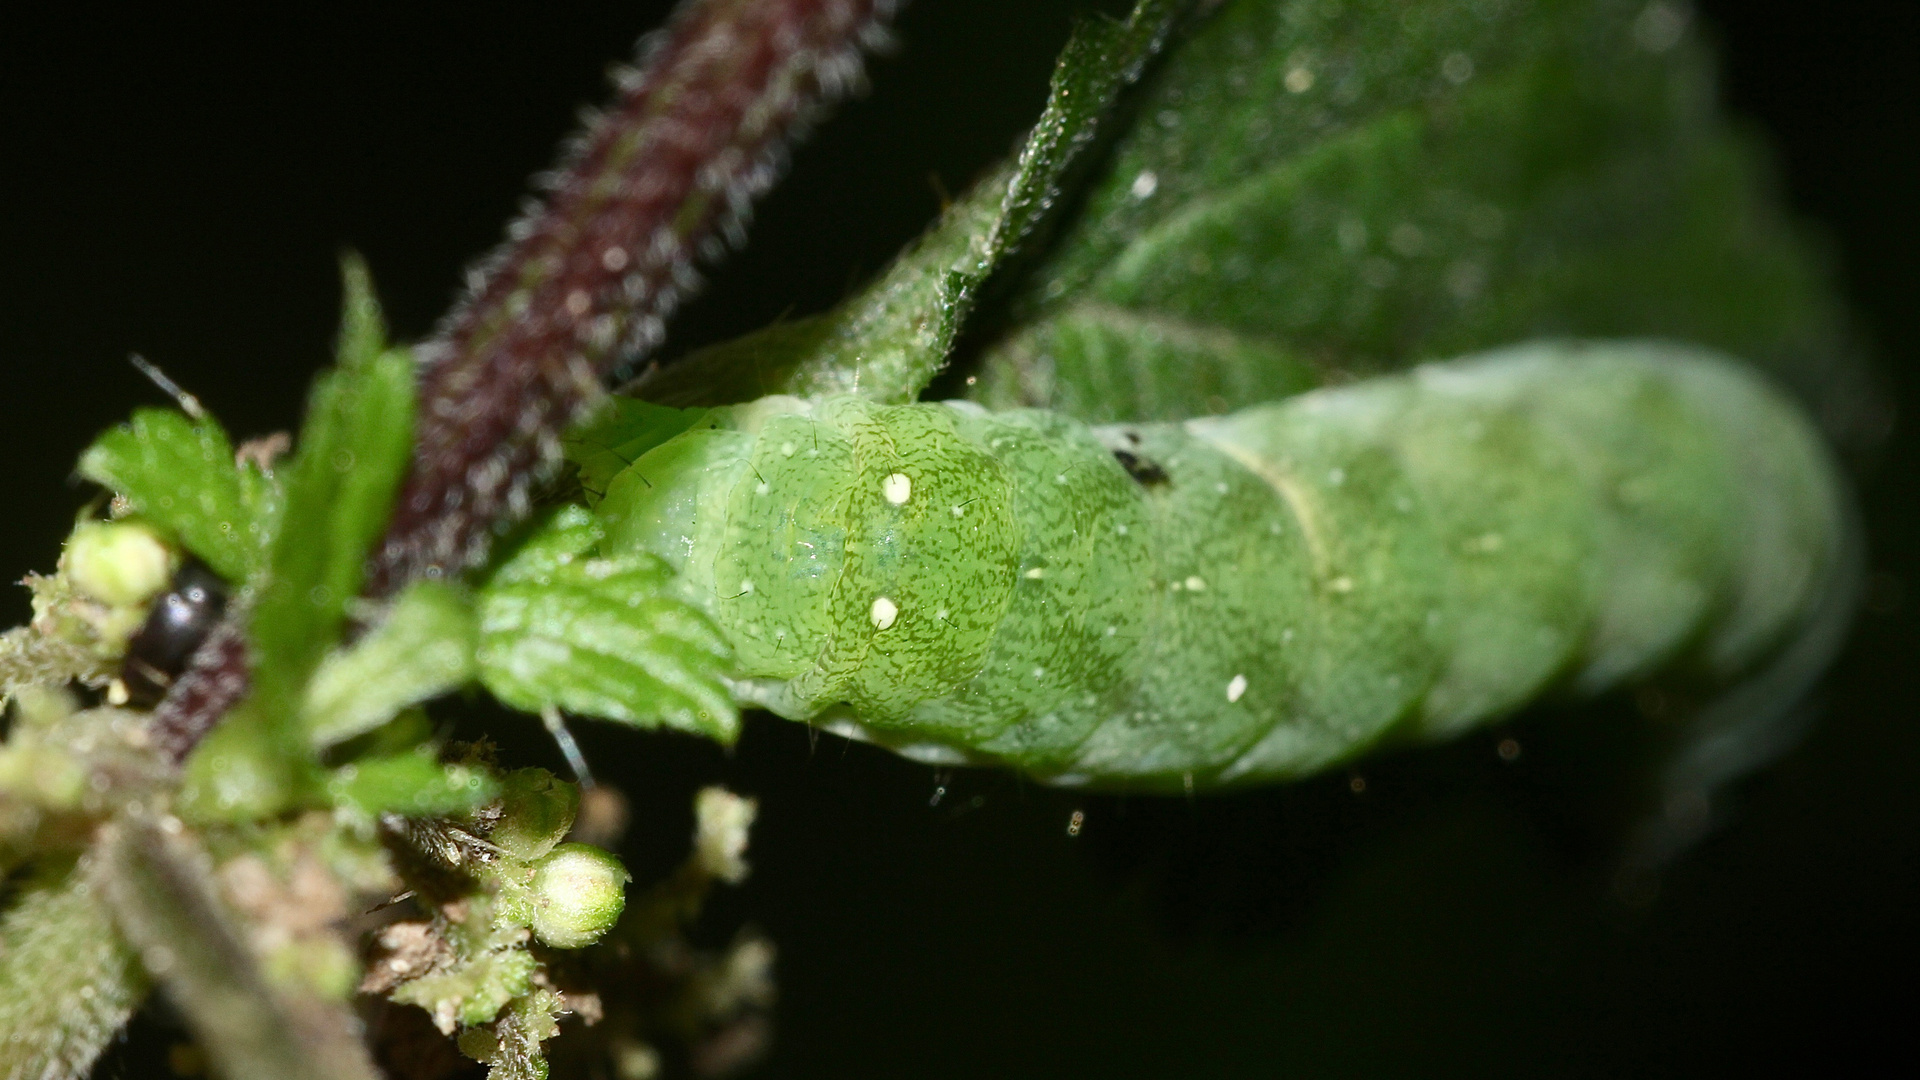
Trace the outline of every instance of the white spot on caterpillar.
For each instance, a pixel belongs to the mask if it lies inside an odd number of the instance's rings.
[[[1032,677],[1037,680],[1042,679],[1045,674],[1045,669],[1041,667],[1036,667],[1032,669]]]
[[[1190,591],[1201,591],[1205,590],[1207,586],[1205,580],[1197,575],[1193,575],[1185,578],[1185,587]]]
[[[1142,170],[1134,179],[1130,187],[1130,194],[1137,200],[1143,200],[1152,196],[1158,188],[1157,174],[1150,170]]]
[[[1328,584],[1330,590],[1337,593],[1350,593],[1354,587],[1354,582],[1352,578],[1347,576],[1341,576],[1331,580]]]
[[[1117,635],[1117,626],[1109,625],[1104,632],[1105,636],[1111,637]]]
[[[959,518],[964,515],[964,505],[956,505],[952,507],[952,513],[954,517]]]
[[[871,605],[870,614],[871,621],[876,629],[882,631],[886,630],[893,625],[898,615],[898,608],[895,602],[884,596],[876,598]]]
[[[1129,527],[1126,524],[1122,523],[1115,526],[1115,531],[1117,535],[1127,535],[1129,531]]]
[[[948,618],[950,613],[948,609],[944,608],[939,608],[936,613],[936,619],[944,621]]]
[[[1218,482],[1214,485],[1216,493],[1224,495],[1228,493],[1229,489],[1229,485],[1224,482]]]
[[[780,446],[780,451],[783,457],[791,457],[796,450],[796,446],[791,442],[785,442]]]
[[[1038,580],[1044,578],[1044,569],[1039,567],[1035,567],[1026,571],[1024,575],[1027,579]]]
[[[1236,674],[1227,685],[1225,693],[1229,703],[1235,703],[1242,697],[1248,687],[1248,682],[1244,674]]]
[[[1060,484],[1064,485],[1067,481],[1066,475],[1064,474],[1056,474],[1055,480],[1056,484]]]
[[[1330,486],[1337,487],[1341,486],[1344,482],[1346,478],[1346,473],[1344,469],[1339,467],[1335,467],[1330,469],[1327,475],[1327,481]]]
[[[756,488],[756,494],[761,495],[767,495],[770,491],[770,485],[763,481],[758,484]]]
[[[740,583],[739,588],[739,592],[743,594],[753,593],[754,585],[751,579],[743,579]]]
[[[895,506],[908,502],[912,492],[912,480],[904,473],[892,473],[882,481],[882,492],[886,499]]]

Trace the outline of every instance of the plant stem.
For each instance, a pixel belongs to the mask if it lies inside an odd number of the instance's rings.
[[[526,515],[531,487],[559,462],[559,434],[601,399],[606,374],[659,345],[667,316],[697,284],[694,263],[740,241],[751,202],[777,179],[788,137],[860,80],[860,45],[875,43],[895,0],[694,0],[681,8],[664,31],[644,44],[640,68],[619,79],[620,99],[575,145],[542,207],[509,228],[509,241],[474,272],[469,296],[420,349],[420,408],[413,463],[385,540],[375,554],[370,592],[385,596],[414,578],[456,573],[483,561],[495,527]]]

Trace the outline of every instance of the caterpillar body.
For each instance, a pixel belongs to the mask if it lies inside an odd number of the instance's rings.
[[[882,405],[859,397],[773,398],[730,408],[650,451],[613,479],[598,507],[611,549],[651,551],[677,566],[680,584],[733,641],[739,699],[937,762],[1000,761],[1055,783],[1160,790],[1250,783],[1310,775],[1390,739],[1439,740],[1506,714],[1554,689],[1589,694],[1670,668],[1728,680],[1765,662],[1807,619],[1846,562],[1840,483],[1823,442],[1797,408],[1750,370],[1710,353],[1665,344],[1530,344],[1184,423],[1094,426],[1043,410],[991,413],[968,403]]]

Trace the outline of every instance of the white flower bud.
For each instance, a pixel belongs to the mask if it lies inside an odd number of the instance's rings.
[[[68,578],[78,592],[93,600],[116,607],[135,607],[144,604],[167,588],[173,573],[173,553],[149,527],[127,522],[113,523],[89,522],[80,524],[67,541],[64,561]]]

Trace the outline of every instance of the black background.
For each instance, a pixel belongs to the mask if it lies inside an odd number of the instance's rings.
[[[762,798],[752,881],[711,909],[704,932],[717,942],[750,920],[781,946],[779,1039],[764,1076],[1756,1075],[1911,1059],[1920,882],[1920,740],[1915,737],[1915,437],[1906,425],[1862,484],[1876,574],[1852,644],[1829,681],[1822,722],[1799,750],[1749,785],[1738,817],[1669,875],[1650,906],[1621,905],[1606,888],[1625,702],[1531,719],[1439,751],[1366,763],[1359,795],[1346,774],[1281,790],[1194,801],[1071,797],[995,773],[934,771],[763,718],[730,756],[688,739],[584,729],[592,759],[636,800],[629,862],[644,882],[684,853],[691,791],[715,780]],[[242,436],[294,427],[309,376],[329,355],[342,246],[366,253],[399,335],[420,336],[448,303],[464,262],[487,249],[582,104],[602,99],[601,71],[664,14],[664,4],[421,5],[219,15],[172,6],[11,11],[0,45],[0,574],[48,568],[84,494],[67,475],[90,436],[158,395],[124,363],[135,349],[158,362]],[[1036,111],[1073,4],[1027,0],[919,0],[901,22],[903,49],[873,67],[874,88],[798,152],[790,181],[763,205],[750,246],[673,328],[677,350],[825,306],[878,266],[956,189],[1007,148]],[[1778,148],[1788,200],[1824,232],[1851,300],[1898,394],[1914,384],[1916,211],[1920,8],[1862,1],[1786,7],[1719,0],[1704,5],[1705,31],[1724,44],[1727,99]],[[552,761],[540,738],[507,736],[525,760]],[[26,617],[23,589],[0,596],[7,624]],[[145,1075],[151,1064],[123,1055],[106,1074]],[[1493,751],[1510,734],[1524,752],[1508,766]],[[1072,810],[1088,815],[1081,837],[1065,835]]]

